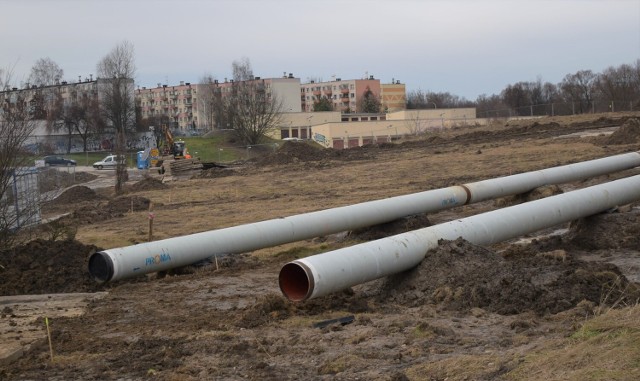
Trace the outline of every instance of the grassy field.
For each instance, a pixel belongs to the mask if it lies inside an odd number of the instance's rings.
[[[247,147],[232,141],[228,134],[219,134],[209,137],[183,137],[176,139],[185,141],[185,145],[192,156],[198,158],[204,162],[232,162],[246,157],[247,153]],[[79,164],[89,166],[113,152],[103,151],[101,152],[84,152],[65,154],[60,155],[74,160]],[[127,162],[130,167],[135,167],[137,160],[137,151],[129,151],[127,154]],[[34,160],[41,159],[44,155],[34,158]],[[267,144],[275,144],[272,142],[267,142]]]

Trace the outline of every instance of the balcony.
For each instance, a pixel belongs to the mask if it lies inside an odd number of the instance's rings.
[[[341,88],[340,90],[342,94],[347,94],[349,93],[349,89],[345,87],[346,88]]]
[[[313,95],[318,96],[322,95],[321,94],[321,91],[319,90],[314,90],[313,93]]]
[[[349,103],[349,98],[347,97],[341,97],[340,100],[343,103]]]

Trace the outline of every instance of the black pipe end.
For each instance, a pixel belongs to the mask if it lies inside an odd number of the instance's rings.
[[[308,299],[312,294],[314,287],[314,282],[312,274],[309,268],[302,263],[296,262],[292,262],[283,266],[279,275],[279,285],[282,292],[290,301],[302,301]]]
[[[88,263],[88,269],[91,276],[94,280],[100,283],[107,282],[111,280],[114,274],[113,262],[107,254],[103,252],[96,252],[90,256]]]

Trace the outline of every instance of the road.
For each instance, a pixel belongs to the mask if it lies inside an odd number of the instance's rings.
[[[92,189],[104,188],[114,185],[115,171],[114,169],[105,169],[99,170],[89,166],[76,166],[74,171],[81,172],[85,172],[93,174],[97,176],[97,178],[84,184],[82,184]],[[135,182],[144,178],[149,173],[149,169],[142,170],[135,168],[128,168],[128,182]],[[67,170],[65,168],[61,170]]]

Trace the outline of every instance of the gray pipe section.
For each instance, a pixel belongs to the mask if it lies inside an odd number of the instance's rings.
[[[215,255],[246,252],[258,249],[383,223],[414,214],[438,211],[474,202],[527,192],[539,186],[573,181],[640,166],[640,153],[634,152],[600,159],[473,183],[417,193],[270,220],[124,247],[110,249],[95,253],[89,259],[89,271],[93,278],[100,282],[111,281],[188,265]]]
[[[639,166],[640,152],[632,152],[624,154],[567,165],[529,172],[471,183],[464,185],[469,189],[471,196],[468,203],[475,203],[506,196],[524,193],[544,185],[553,185],[571,182],[633,168]]]
[[[282,268],[279,277],[280,288],[286,297],[295,302],[326,295],[362,283],[411,269],[420,263],[428,251],[436,247],[439,239],[454,240],[461,237],[477,245],[486,245],[507,240],[542,229],[605,211],[613,207],[630,203],[640,199],[640,175],[611,182],[461,219],[329,252],[290,262]]]

